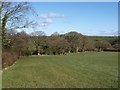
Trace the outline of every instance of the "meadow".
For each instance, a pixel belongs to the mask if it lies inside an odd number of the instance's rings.
[[[118,37],[116,36],[87,36],[89,39],[94,40],[105,40],[109,41],[118,40]]]
[[[62,55],[51,55],[37,56],[33,56],[23,57],[21,58],[13,65],[6,70],[3,71],[2,80],[2,84],[3,88],[117,88],[118,84],[118,53],[116,52],[86,52],[82,53]]]

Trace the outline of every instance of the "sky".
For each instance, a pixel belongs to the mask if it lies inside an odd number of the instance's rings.
[[[31,2],[30,4],[34,9],[38,16],[35,18],[33,19],[38,22],[36,26],[36,28],[32,29],[26,30],[27,33],[30,33],[34,31],[43,31],[47,34],[45,35],[50,35],[54,33],[55,32],[59,32],[57,33],[63,34],[71,31],[75,31],[80,33],[84,35],[95,36],[113,36],[118,34],[118,3],[116,2]],[[31,18],[33,18],[32,15]]]

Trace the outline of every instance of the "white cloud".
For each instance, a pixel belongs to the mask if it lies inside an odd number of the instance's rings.
[[[50,18],[48,18],[44,20],[46,21],[44,22],[48,23],[52,23],[54,21]]]
[[[45,19],[50,18],[58,18],[61,17],[59,18],[64,17],[64,14],[51,13],[46,13],[48,14],[43,14],[39,15],[39,18]]]
[[[38,22],[38,26],[47,26],[47,24],[43,22],[39,23]]]
[[[42,14],[37,17],[44,19],[48,18],[49,17],[45,14]]]
[[[44,14],[40,14],[38,17],[44,21],[37,24],[40,26],[47,26],[49,24],[53,23],[53,18],[63,18],[64,16],[64,14],[51,13],[48,13]]]

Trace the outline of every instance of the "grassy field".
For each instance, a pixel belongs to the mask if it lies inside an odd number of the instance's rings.
[[[118,37],[116,36],[87,36],[89,39],[94,40],[108,40],[106,41],[118,40]]]
[[[63,55],[65,56],[61,55],[51,56],[53,55],[47,56],[35,56],[23,57],[12,66],[3,72],[2,82],[3,84],[3,88],[8,88],[8,87],[12,88],[16,88],[20,87],[20,88],[24,87],[31,88],[106,88],[117,87],[117,84],[118,80],[117,81],[118,73],[118,53],[116,52],[86,52],[84,53],[73,54]]]

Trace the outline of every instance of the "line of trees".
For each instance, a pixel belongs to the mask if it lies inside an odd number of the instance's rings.
[[[42,31],[36,31],[30,34],[28,34],[24,31],[20,32],[12,31],[11,33],[8,29],[6,35],[7,44],[4,45],[5,48],[3,49],[8,50],[16,51],[21,55],[30,55],[34,54],[39,55],[46,54],[50,55],[51,54],[55,55],[69,53],[74,53],[88,51],[98,51],[111,50],[119,49],[118,45],[119,43],[116,39],[112,41],[102,40],[93,40],[88,37],[81,34],[82,33],[74,32],[69,32],[65,34],[61,34],[63,35],[53,33],[51,36],[46,36],[44,32]]]

